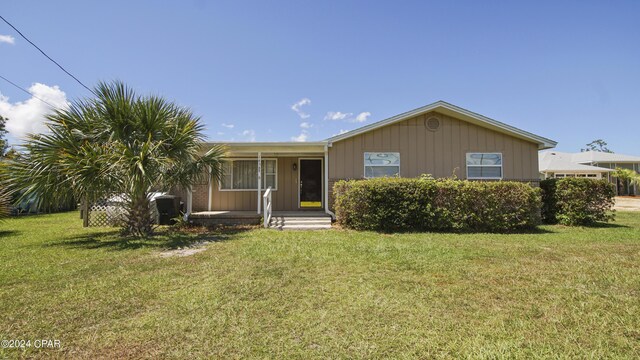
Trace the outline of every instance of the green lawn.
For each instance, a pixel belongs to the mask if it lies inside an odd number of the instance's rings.
[[[60,339],[61,349],[0,349],[0,357],[119,358],[384,358],[527,358],[531,357],[574,358],[640,358],[640,213],[619,213],[614,225],[592,228],[542,227],[538,233],[510,235],[482,234],[384,234],[346,231],[288,232],[256,230],[198,235],[165,235],[148,241],[120,241],[114,229],[83,229],[76,213],[13,218],[0,224],[0,339]],[[203,239],[215,240],[202,252],[186,257],[160,257],[160,252]]]

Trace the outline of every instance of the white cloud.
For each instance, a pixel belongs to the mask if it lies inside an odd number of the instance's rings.
[[[291,109],[295,112],[301,117],[299,118],[305,119],[310,117],[310,115],[301,110],[302,105],[303,106],[311,104],[311,100],[307,98],[302,99],[291,106]]]
[[[350,113],[344,113],[337,111],[339,112],[327,112],[327,113],[324,119],[327,120],[337,121],[338,120],[344,120],[349,118],[354,114]]]
[[[15,39],[13,36],[7,35],[1,35],[0,33],[0,43],[4,43],[11,44],[11,45],[15,44]]]
[[[256,140],[256,135],[254,130],[244,130],[240,135],[244,137],[246,141],[253,142],[257,141]]]
[[[10,135],[17,140],[22,138],[29,133],[41,133],[48,130],[45,124],[45,115],[51,113],[53,109],[47,104],[37,98],[41,99],[57,107],[66,108],[68,104],[65,93],[57,86],[49,86],[39,83],[35,83],[27,90],[34,95],[26,101],[10,103],[9,98],[0,94],[0,115],[9,119],[5,125]]]
[[[344,113],[339,111],[335,112],[329,111],[326,115],[324,119],[334,121],[339,121],[358,122],[358,123],[367,121],[368,117],[371,116],[371,112],[363,112],[359,113],[356,117],[353,117],[353,113]]]
[[[297,136],[291,137],[291,140],[295,142],[306,142],[308,138],[308,132],[304,130]]]
[[[226,134],[223,132],[217,132],[216,134],[220,136]]]
[[[300,125],[301,128],[305,129],[309,129],[309,128],[313,127],[313,124],[308,122],[302,122]]]
[[[367,121],[368,117],[372,116],[370,112],[362,112],[358,114],[355,119],[355,122],[363,122]]]
[[[349,130],[345,130],[341,129],[340,128],[339,133],[334,134],[331,136],[335,136],[343,134],[349,132]]]
[[[230,124],[222,123],[221,126],[227,128],[231,129],[234,128],[235,125],[234,124]]]

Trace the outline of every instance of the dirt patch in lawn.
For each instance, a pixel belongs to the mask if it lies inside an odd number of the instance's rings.
[[[203,251],[207,249],[203,245],[202,247],[178,249],[169,250],[165,251],[159,253],[159,256],[163,258],[174,257],[182,257],[191,256],[195,254]]]
[[[158,256],[162,258],[177,257],[184,257],[191,256],[204,251],[207,249],[207,245],[222,240],[219,238],[212,238],[209,240],[204,240],[192,243],[187,246],[184,246],[165,250],[158,253]]]

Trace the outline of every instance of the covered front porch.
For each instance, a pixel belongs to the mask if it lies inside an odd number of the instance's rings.
[[[273,211],[267,222],[265,222],[262,214],[258,214],[254,211],[209,211],[195,212],[190,215],[190,220],[195,224],[207,226],[214,225],[262,225],[266,227],[276,227],[285,223],[308,225],[331,224],[331,216],[322,210],[304,210],[300,211]]]
[[[329,199],[328,176],[328,154],[327,143],[227,143],[223,169],[223,175],[220,181],[210,178],[208,183],[197,185],[187,191],[186,198],[187,216],[194,222],[210,224],[255,223],[257,219],[263,218],[268,219],[275,214],[300,217],[313,215],[333,216],[328,207]]]

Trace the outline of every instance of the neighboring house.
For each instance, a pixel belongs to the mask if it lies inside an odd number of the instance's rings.
[[[600,167],[582,164],[573,160],[573,153],[568,153],[553,151],[548,151],[539,153],[539,167],[541,178],[545,179],[552,178],[577,177],[583,177],[599,179],[604,178],[608,178],[608,174],[615,170]]]
[[[542,179],[543,178],[579,177],[602,178],[608,179],[615,185],[619,195],[624,195],[637,194],[636,186],[611,176],[611,173],[617,168],[630,169],[640,173],[640,157],[623,154],[589,151],[574,153],[568,153],[553,151],[548,151],[539,153],[539,166]]]
[[[181,194],[186,200],[187,211],[194,218],[201,216],[209,218],[229,212],[250,211],[255,215],[260,213],[263,205],[262,195],[267,188],[272,188],[272,211],[296,211],[311,210],[331,214],[333,184],[340,179],[358,179],[388,176],[417,177],[425,173],[437,178],[456,176],[461,179],[539,181],[538,151],[555,147],[556,142],[472,112],[442,101],[438,102],[317,142],[225,143],[227,151],[222,182],[212,181],[194,186],[191,192]]]

